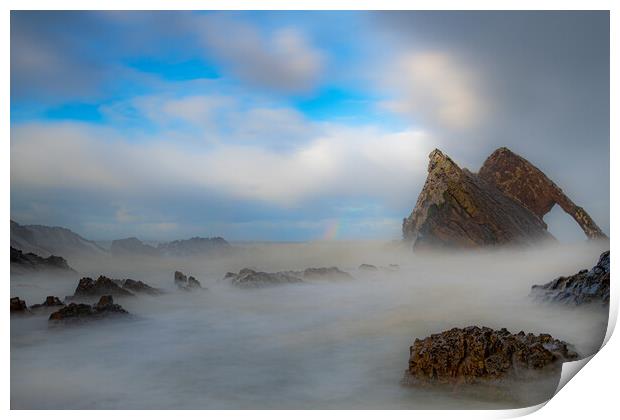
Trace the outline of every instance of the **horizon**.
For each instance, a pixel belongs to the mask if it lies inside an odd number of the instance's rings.
[[[402,219],[411,213],[425,179],[428,153],[438,147],[460,166],[476,171],[492,151],[504,145],[535,164],[609,234],[609,12],[44,12],[12,11],[11,16],[11,219],[20,223],[65,227],[90,240],[105,241],[134,236],[144,241],[164,241],[195,236],[222,237],[229,241],[302,242],[317,240],[400,240]],[[586,239],[575,223],[556,206],[545,218],[551,233],[563,242]]]

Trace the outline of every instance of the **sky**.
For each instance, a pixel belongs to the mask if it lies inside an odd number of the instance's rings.
[[[402,219],[410,214],[426,177],[428,154],[438,147],[463,167],[476,171],[492,150],[505,145],[537,165],[609,234],[609,12],[159,12],[12,12],[11,22],[11,218],[19,223],[65,226],[90,239],[107,240],[133,236],[146,240],[167,240],[197,236],[222,236],[227,239],[289,241],[347,239],[400,239]],[[583,240],[584,235],[568,216],[555,208],[544,218],[553,234],[561,240]]]

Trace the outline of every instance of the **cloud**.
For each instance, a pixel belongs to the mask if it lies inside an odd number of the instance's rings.
[[[484,104],[481,93],[477,87],[473,72],[449,54],[440,52],[425,52],[423,53],[405,53],[395,59],[393,64],[386,72],[383,82],[395,95],[394,99],[383,103],[385,108],[398,113],[403,114],[418,121],[429,122],[458,129],[465,128],[470,128],[480,123],[484,113]]]
[[[279,28],[266,35],[255,26],[247,22],[236,20],[218,14],[203,16],[196,20],[196,31],[208,54],[213,54],[240,79],[259,86],[285,92],[305,92],[313,88],[319,81],[326,62],[325,53],[312,46],[304,34],[296,28],[289,27]]]
[[[63,189],[76,191],[100,191],[113,197],[117,194],[166,194],[179,189],[206,194],[215,193],[235,199],[255,201],[285,208],[299,206],[314,200],[329,197],[376,197],[389,202],[402,200],[402,191],[410,191],[412,183],[422,181],[426,170],[426,156],[432,145],[426,133],[416,131],[386,132],[374,127],[350,127],[327,125],[321,127],[322,134],[290,150],[272,150],[256,145],[216,144],[198,148],[168,141],[156,137],[145,143],[136,143],[109,129],[83,124],[30,123],[13,126],[11,137],[11,186],[17,190],[42,189]]]

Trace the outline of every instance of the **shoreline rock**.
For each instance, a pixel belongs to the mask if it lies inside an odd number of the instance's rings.
[[[585,269],[577,273],[567,277],[561,276],[546,284],[532,286],[530,295],[539,300],[547,302],[553,302],[576,305],[599,302],[603,305],[609,305],[610,295],[610,251],[606,251],[600,255],[599,259],[596,265],[589,270]]]
[[[77,272],[69,266],[67,260],[59,256],[53,255],[45,258],[33,253],[26,253],[11,246],[10,253],[11,272],[14,274],[21,274],[26,272],[41,271],[47,271],[73,273]]]
[[[522,331],[513,335],[507,329],[496,330],[486,327],[471,326],[464,328],[455,328],[421,339],[416,339],[410,349],[409,365],[406,371],[404,382],[409,385],[424,384],[442,384],[477,383],[493,380],[526,377],[533,372],[552,371],[556,373],[560,371],[562,361],[576,360],[579,356],[565,342],[555,339],[550,334],[526,334]]]
[[[72,323],[96,320],[120,316],[127,316],[130,314],[118,304],[114,304],[112,295],[105,295],[100,297],[99,301],[95,305],[91,305],[80,303],[72,303],[52,313],[48,320],[53,323]]]
[[[174,282],[177,287],[182,290],[189,291],[200,289],[204,289],[203,288],[200,283],[195,277],[191,276],[187,276],[179,271],[175,271],[174,276]]]

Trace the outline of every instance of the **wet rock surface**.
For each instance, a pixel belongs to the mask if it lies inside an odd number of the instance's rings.
[[[610,251],[606,251],[600,255],[599,259],[597,264],[589,270],[585,269],[573,275],[565,277],[561,276],[550,282],[543,285],[536,285],[532,286],[531,295],[538,300],[568,304],[578,305],[597,302],[605,305],[609,305],[610,293]]]
[[[74,273],[76,272],[70,267],[65,259],[59,256],[52,255],[48,257],[44,258],[33,253],[25,253],[18,249],[11,247],[10,261],[11,265],[11,272],[19,274],[27,272],[48,270],[61,272]]]
[[[114,303],[112,295],[105,295],[100,297],[99,301],[95,305],[91,305],[80,303],[71,303],[55,312],[50,315],[49,321],[53,323],[68,323],[98,320],[112,317],[127,316],[130,314],[119,305]]]
[[[304,281],[297,275],[290,272],[279,272],[271,273],[256,271],[248,268],[244,268],[237,274],[228,272],[223,280],[229,281],[234,286],[242,288],[253,288],[286,284],[300,283]]]
[[[174,272],[174,282],[177,287],[182,290],[190,291],[199,289],[203,289],[200,283],[195,277],[191,276],[187,276],[179,271]]]
[[[19,297],[13,297],[11,298],[10,299],[10,311],[11,315],[22,315],[29,314],[30,312],[27,306],[25,301],[20,299]]]
[[[499,148],[487,159],[477,175],[462,168],[436,148],[429,156],[428,176],[411,215],[403,220],[403,239],[413,243],[414,248],[471,248],[505,244],[526,245],[553,238],[542,218],[557,203],[575,219],[589,238],[601,238],[606,237],[582,208],[578,207],[538,169],[529,162],[505,148]]]
[[[578,359],[578,355],[565,342],[555,339],[550,334],[526,334],[522,331],[513,335],[507,329],[495,330],[485,327],[470,326],[465,328],[456,328],[421,339],[416,339],[410,350],[409,363],[404,382],[411,385],[420,384],[475,383],[506,378],[526,378],[533,372],[550,372],[559,373],[562,362]]]

